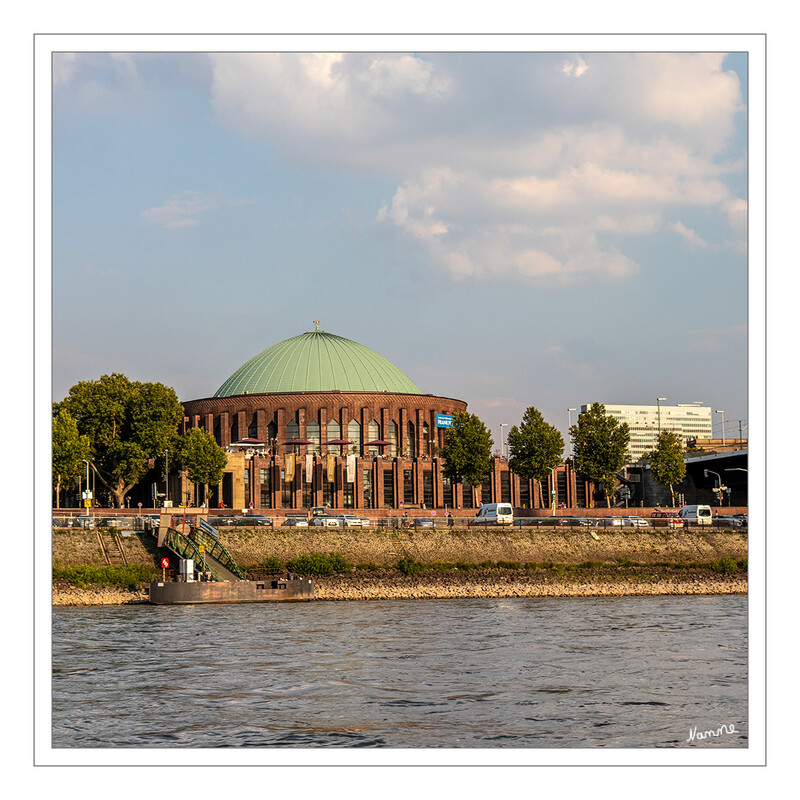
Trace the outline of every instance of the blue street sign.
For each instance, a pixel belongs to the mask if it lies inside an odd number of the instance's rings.
[[[453,419],[452,415],[438,414],[436,416],[436,426],[439,428],[450,428],[452,425]]]

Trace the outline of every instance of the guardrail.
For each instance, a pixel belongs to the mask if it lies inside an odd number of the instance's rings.
[[[416,530],[452,528],[459,529],[478,527],[505,528],[568,529],[621,530],[625,531],[655,529],[667,530],[692,529],[747,529],[747,517],[742,515],[718,515],[712,518],[711,524],[686,523],[676,516],[638,517],[634,515],[601,517],[557,516],[518,517],[510,524],[503,525],[479,520],[473,517],[447,517],[440,515],[425,517],[384,517],[373,519],[368,527],[346,526],[352,529],[368,531],[378,529],[403,530]],[[53,528],[109,528],[125,531],[144,530],[146,517],[132,516],[105,516],[99,514],[88,516],[53,516]],[[277,529],[292,528],[284,522],[292,517],[277,516],[252,519],[247,516],[235,517],[208,517],[208,523],[220,531],[242,528],[272,528]]]

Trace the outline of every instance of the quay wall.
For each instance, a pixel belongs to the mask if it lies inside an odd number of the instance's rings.
[[[239,529],[220,532],[220,540],[236,561],[245,568],[257,565],[271,557],[287,560],[301,555],[338,553],[352,563],[391,567],[403,558],[412,558],[419,562],[463,562],[476,564],[501,561],[570,564],[628,561],[648,564],[709,562],[728,556],[740,561],[747,557],[747,532],[737,530],[683,530],[653,529],[625,532],[596,531],[597,540],[586,530],[501,529],[483,528],[479,529],[371,530],[320,528],[304,530]],[[106,566],[105,556],[95,530],[55,529],[52,535],[53,567]],[[134,531],[118,537],[130,566],[158,566],[158,554],[153,535]]]

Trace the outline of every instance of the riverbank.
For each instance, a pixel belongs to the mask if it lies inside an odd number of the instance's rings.
[[[586,530],[485,529],[408,531],[321,529],[301,530],[248,530],[220,531],[220,539],[237,563],[251,572],[270,562],[284,563],[299,556],[337,554],[354,568],[340,575],[314,575],[316,600],[353,600],[480,597],[597,596],[746,593],[747,532],[723,531],[650,529],[633,532],[598,531],[597,540]],[[53,530],[53,567],[106,567],[106,556],[95,531]],[[146,604],[145,591],[95,586],[78,587],[58,580],[53,588],[53,606]],[[153,536],[134,531],[118,540],[127,565],[153,571],[161,563]],[[709,566],[725,560],[740,567],[724,573]],[[416,574],[397,568],[405,562],[414,566]]]
[[[420,575],[405,575],[398,570],[367,571],[358,569],[349,574],[315,577],[315,601],[385,600],[530,597],[611,597],[645,595],[714,595],[747,593],[747,578],[743,571],[727,574],[716,573],[711,570],[633,567],[610,570],[594,568],[572,570],[565,574],[561,568],[531,570],[493,569],[446,573],[433,572]],[[96,586],[76,587],[62,580],[53,585],[53,606],[87,606],[147,604],[146,591]]]

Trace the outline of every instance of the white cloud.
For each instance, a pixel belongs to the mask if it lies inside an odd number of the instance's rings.
[[[688,244],[696,247],[705,248],[713,247],[712,245],[697,234],[694,230],[689,228],[679,221],[667,225],[668,229],[676,233]]]
[[[203,195],[199,192],[187,190],[173,196],[163,205],[151,208],[142,212],[142,216],[148,224],[171,229],[175,228],[194,227],[199,225],[198,216],[217,207],[219,202],[212,196]]]
[[[303,163],[358,168],[397,178],[392,200],[375,209],[378,222],[400,229],[427,249],[432,262],[457,280],[504,279],[553,286],[593,280],[622,280],[638,273],[638,265],[625,254],[626,239],[669,229],[696,246],[725,246],[704,230],[692,230],[676,220],[683,210],[701,210],[706,218],[731,222],[731,241],[742,240],[743,203],[725,181],[744,170],[743,156],[732,159],[726,149],[743,106],[737,76],[723,69],[724,55],[679,53],[558,55],[526,54],[505,54],[475,56],[378,54],[277,54],[213,54],[213,103],[220,120],[250,135],[262,136]]]
[[[562,66],[562,70],[565,74],[570,76],[579,77],[585,73],[589,68],[583,58],[579,56],[576,56],[565,62]]]
[[[223,200],[215,195],[209,195],[190,190],[185,190],[173,196],[160,206],[153,207],[141,212],[142,216],[148,224],[169,229],[195,227],[200,224],[199,216],[223,206],[234,207],[252,204],[252,201],[244,199],[234,200]]]

